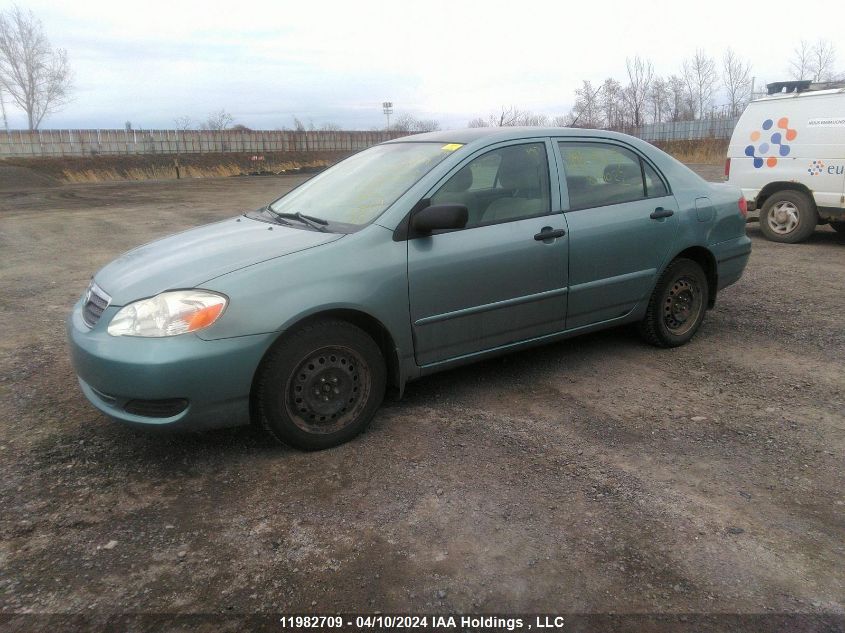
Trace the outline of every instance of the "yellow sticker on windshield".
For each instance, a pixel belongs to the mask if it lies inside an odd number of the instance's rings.
[[[442,150],[447,151],[454,151],[462,147],[462,144],[455,143],[451,143],[445,145],[441,147]]]

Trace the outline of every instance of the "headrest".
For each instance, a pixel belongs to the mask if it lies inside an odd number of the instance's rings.
[[[541,180],[541,175],[539,171],[541,161],[536,151],[527,150],[523,147],[518,146],[511,148],[503,148],[502,153],[502,158],[499,168],[499,179],[502,186],[509,189],[536,189]]]
[[[473,182],[473,174],[469,166],[466,166],[458,172],[448,181],[444,187],[444,190],[453,193],[467,191],[471,186]]]
[[[642,183],[642,173],[638,164],[630,163],[616,163],[609,164],[604,168],[603,179],[606,183],[627,184]]]
[[[587,176],[567,176],[566,179],[567,184],[567,188],[571,191],[584,191],[589,187],[590,183],[590,178]]]

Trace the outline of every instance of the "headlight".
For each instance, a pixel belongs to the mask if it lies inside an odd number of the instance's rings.
[[[192,332],[205,328],[213,324],[222,313],[228,301],[225,296],[208,291],[194,290],[167,291],[154,297],[135,302],[120,309],[108,326],[108,333],[115,336],[162,337]]]

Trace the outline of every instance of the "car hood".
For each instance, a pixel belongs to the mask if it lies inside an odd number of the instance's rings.
[[[95,282],[112,297],[112,305],[119,306],[172,289],[193,288],[211,279],[247,266],[324,244],[342,238],[343,234],[313,231],[263,222],[243,216],[195,228],[152,242],[129,251],[107,265],[95,275]]]

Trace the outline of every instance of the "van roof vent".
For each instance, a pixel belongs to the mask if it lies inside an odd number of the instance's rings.
[[[767,84],[767,93],[770,95],[785,93],[797,93],[811,91],[845,88],[845,81],[814,82],[810,80],[797,80],[793,81],[774,82]]]

